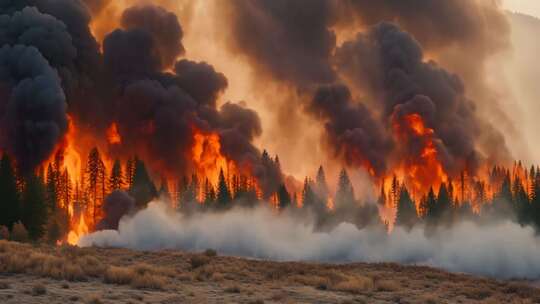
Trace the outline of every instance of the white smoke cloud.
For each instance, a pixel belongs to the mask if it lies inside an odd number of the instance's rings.
[[[508,222],[504,222],[482,226],[469,222],[460,223],[451,228],[439,228],[437,235],[426,237],[423,228],[418,227],[409,232],[397,227],[389,236],[383,231],[372,229],[359,230],[354,225],[343,223],[330,232],[314,232],[312,225],[289,215],[279,214],[263,207],[251,210],[237,209],[221,214],[208,213],[187,217],[174,212],[163,203],[154,202],[134,216],[122,218],[118,231],[108,230],[93,233],[82,238],[79,245],[120,247],[141,250],[177,249],[196,251],[213,248],[222,254],[278,260],[341,262],[392,262],[428,265],[454,271],[503,278],[523,278],[536,279],[540,277],[540,242],[535,236],[533,229]]]

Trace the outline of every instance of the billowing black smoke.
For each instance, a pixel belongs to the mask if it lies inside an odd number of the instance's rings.
[[[104,216],[102,220],[98,223],[96,227],[96,231],[103,230],[117,229],[121,218],[129,214],[135,210],[135,199],[125,192],[123,191],[118,190],[114,191],[105,198],[102,208]]]
[[[480,157],[474,143],[479,142],[480,133],[489,130],[478,116],[473,102],[467,98],[464,84],[458,76],[450,73],[432,61],[425,61],[422,49],[413,37],[399,29],[395,24],[381,23],[371,28],[368,32],[359,34],[355,40],[344,43],[336,52],[335,58],[337,68],[350,78],[355,80],[372,100],[373,107],[380,108],[383,122],[390,122],[394,119],[400,120],[405,115],[416,114],[420,115],[427,127],[435,130],[434,140],[438,145],[439,156],[448,171],[456,174],[468,165],[469,169],[475,169],[472,163]],[[495,148],[500,151],[506,149],[503,141]]]
[[[446,170],[453,174],[465,169],[474,171],[478,161],[487,158],[486,152],[495,155],[498,160],[508,160],[509,154],[503,136],[479,115],[476,104],[469,98],[462,77],[425,58],[424,49],[435,52],[447,65],[458,61],[464,65],[452,64],[456,71],[462,73],[475,90],[483,81],[483,63],[486,57],[505,45],[507,38],[507,27],[505,19],[496,5],[474,1],[454,0],[439,4],[432,1],[346,1],[296,1],[292,7],[283,1],[234,1],[229,5],[232,34],[232,49],[242,51],[261,72],[313,96],[301,98],[306,101],[303,108],[325,126],[325,141],[330,151],[349,165],[356,166],[360,163],[381,174],[393,159],[388,156],[409,157],[408,151],[419,151],[419,145],[397,150],[403,143],[397,145],[393,125],[409,114],[418,114],[425,121],[425,127],[434,130],[433,141],[437,149],[438,155]],[[337,45],[334,31],[351,30],[351,23],[368,26],[353,39]],[[491,34],[493,28],[499,29],[500,36]],[[497,103],[487,97],[478,104],[490,102]],[[460,45],[462,51],[455,51],[455,45]],[[478,92],[475,97],[484,96]]]
[[[154,43],[159,53],[160,65],[161,69],[170,67],[175,62],[177,57],[184,53],[184,48],[182,44],[183,31],[176,15],[160,7],[151,5],[139,6],[132,7],[124,11],[121,22],[123,28],[127,30],[136,29],[147,31],[154,40]]]
[[[264,165],[260,152],[251,142],[262,133],[259,117],[255,112],[237,104],[227,103],[218,109],[217,100],[228,85],[227,78],[205,62],[195,62],[188,59],[176,60],[186,52],[182,42],[183,30],[175,14],[155,5],[140,5],[126,9],[121,16],[120,27],[105,36],[102,51],[90,31],[91,11],[95,13],[104,8],[110,1],[72,0],[27,0],[0,2],[0,41],[4,45],[21,45],[13,49],[6,47],[2,54],[1,116],[3,125],[2,148],[15,155],[19,164],[27,170],[32,170],[50,155],[65,133],[67,126],[66,103],[68,107],[67,111],[77,122],[80,129],[93,132],[100,139],[114,121],[122,138],[122,143],[115,142],[109,149],[113,157],[129,157],[136,155],[148,162],[152,169],[178,176],[193,169],[190,156],[194,130],[216,133],[221,136],[223,153],[261,179],[261,183],[270,185],[279,184],[282,174]],[[277,176],[278,181],[267,182],[263,179],[271,176]]]
[[[333,20],[332,11],[333,4],[327,0],[299,0],[295,1],[279,0],[272,1],[260,0],[253,1],[233,1],[223,2],[224,8],[231,17],[232,43],[233,48],[239,50],[248,56],[254,66],[259,66],[276,78],[288,81],[304,86],[309,86],[315,83],[326,83],[334,81],[335,77],[329,60],[336,42],[335,34],[329,28]]]
[[[386,168],[386,163],[392,144],[382,128],[381,123],[374,118],[370,110],[361,103],[353,102],[349,89],[344,85],[333,85],[323,86],[318,89],[313,100],[308,106],[308,111],[324,124],[329,146],[333,148],[336,156],[343,158],[347,164],[353,167],[362,167],[366,166],[378,173],[384,172]]]
[[[67,128],[65,95],[62,89],[58,75],[36,48],[19,45],[12,46],[4,45],[0,50],[0,122],[2,133],[0,137],[0,146],[10,153],[17,156],[18,166],[22,172],[27,173],[50,155],[56,144],[62,137]]]

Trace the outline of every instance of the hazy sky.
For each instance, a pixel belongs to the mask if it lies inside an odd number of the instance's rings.
[[[503,2],[505,7],[509,10],[523,13],[535,16],[539,18],[540,18],[540,0],[504,0]]]

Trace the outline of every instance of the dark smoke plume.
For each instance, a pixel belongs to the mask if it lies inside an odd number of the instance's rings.
[[[458,0],[441,3],[421,0],[407,1],[367,1],[359,0],[337,1],[296,1],[292,7],[284,1],[238,1],[228,4],[231,11],[228,15],[232,30],[232,48],[245,54],[254,65],[271,77],[283,81],[304,92],[324,83],[322,88],[313,92],[315,99],[308,98],[304,108],[325,125],[327,141],[332,152],[339,155],[348,165],[359,165],[351,159],[367,160],[372,168],[379,172],[387,167],[388,153],[403,157],[411,156],[391,153],[392,140],[393,122],[399,122],[400,115],[415,113],[421,115],[427,127],[434,130],[438,154],[446,169],[453,174],[463,169],[474,170],[479,160],[496,150],[496,160],[508,160],[509,154],[503,136],[478,114],[477,105],[489,102],[496,108],[496,104],[483,87],[483,62],[492,54],[506,45],[508,30],[506,20],[496,4],[479,1]],[[346,83],[353,92],[365,95],[362,101],[368,108],[349,98],[332,96],[328,84],[339,78]],[[353,40],[337,46],[334,32],[346,29],[359,22],[368,28]],[[456,67],[455,72],[463,73],[463,78],[449,71],[434,61],[425,60],[425,50],[435,53],[442,62]],[[476,98],[482,97],[478,104],[470,100],[472,90]],[[327,101],[322,108],[321,101],[334,97],[339,101]],[[404,150],[415,151],[419,147],[409,147]],[[468,83],[468,92],[462,79]],[[292,108],[289,103],[283,106]]]
[[[96,227],[96,231],[103,230],[118,229],[118,225],[121,218],[135,210],[135,202],[134,198],[124,191],[116,190],[107,196],[104,200],[103,207],[104,218],[98,223]]]
[[[2,97],[0,107],[0,123],[2,127],[1,146],[16,157],[19,168],[26,174],[33,169],[51,154],[57,142],[61,139],[67,128],[66,106],[64,93],[61,88],[60,79],[55,70],[50,67],[47,61],[36,48],[19,45],[13,46],[5,45],[0,50],[0,93]]]
[[[433,61],[424,62],[423,50],[413,37],[393,24],[382,23],[373,27],[366,33],[359,34],[354,41],[346,42],[336,52],[336,64],[338,69],[361,86],[364,92],[373,99],[373,105],[381,109],[383,122],[387,123],[408,114],[420,114],[427,127],[433,129],[441,160],[449,172],[456,174],[467,165],[474,165],[461,161],[473,162],[481,156],[475,145],[480,141],[481,132],[495,132],[479,117],[474,104],[466,95],[464,84],[458,76],[448,72]],[[503,141],[496,146],[497,151],[507,151]]]
[[[176,15],[158,6],[152,5],[145,5],[132,7],[124,11],[121,22],[123,28],[127,30],[136,29],[140,29],[149,32],[153,38],[159,53],[161,68],[165,68],[169,67],[175,62],[177,57],[185,52],[181,41],[183,36],[183,31]]]
[[[332,10],[332,2],[325,0],[302,0],[292,1],[282,0],[268,1],[264,0],[246,1],[237,0],[224,3],[230,19],[233,33],[231,36],[233,48],[239,50],[248,56],[252,64],[270,73],[273,77],[304,86],[308,86],[314,83],[330,83],[336,78],[328,60],[336,43],[335,35],[328,27],[333,22]]]
[[[319,120],[324,123],[326,134],[328,141],[328,146],[334,148],[335,155],[341,157],[352,167],[368,167],[378,173],[382,173],[386,168],[386,160],[391,147],[391,143],[380,123],[375,119],[370,111],[361,103],[353,102],[349,89],[344,85],[331,85],[329,86],[323,86],[318,89],[312,102],[308,106],[308,111]]]

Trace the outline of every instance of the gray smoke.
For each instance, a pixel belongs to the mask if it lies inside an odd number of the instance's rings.
[[[266,259],[337,262],[393,262],[428,265],[453,271],[484,275],[500,278],[527,278],[534,279],[540,277],[540,243],[531,228],[523,228],[511,222],[505,222],[480,226],[469,222],[463,222],[451,228],[441,228],[438,234],[427,237],[423,228],[417,227],[409,232],[397,227],[390,235],[378,229],[359,229],[351,224],[342,224],[329,232],[314,232],[312,224],[284,214],[277,215],[269,209],[262,207],[254,209],[237,209],[221,214],[208,213],[187,217],[175,213],[162,203],[154,202],[134,216],[122,218],[118,232],[113,230],[97,232],[81,238],[80,246],[109,246],[145,250],[178,249],[198,251],[213,248],[224,254]]]

